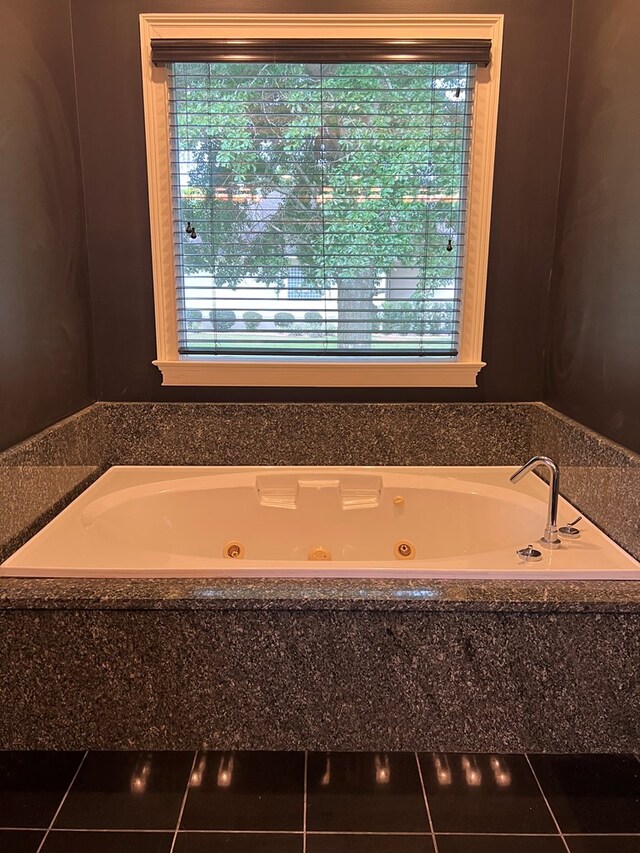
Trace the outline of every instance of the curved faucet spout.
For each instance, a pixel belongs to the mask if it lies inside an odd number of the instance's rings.
[[[558,535],[557,522],[558,499],[559,493],[559,468],[553,460],[545,456],[535,456],[510,477],[511,482],[516,483],[531,471],[541,466],[549,471],[550,485],[546,528],[540,541],[543,546],[550,549],[560,548],[561,542]]]

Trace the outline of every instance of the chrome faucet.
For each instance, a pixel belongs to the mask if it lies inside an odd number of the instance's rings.
[[[559,469],[555,462],[546,456],[535,456],[510,477],[511,482],[516,483],[528,473],[538,467],[543,466],[549,471],[550,483],[546,528],[540,541],[543,547],[550,549],[557,549],[562,545],[558,535],[557,518],[559,487]]]

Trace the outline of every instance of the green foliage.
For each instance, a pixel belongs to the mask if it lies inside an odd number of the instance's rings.
[[[420,299],[420,294],[414,294],[413,299],[397,300],[387,300],[381,303],[379,330],[384,334],[398,334],[402,335],[415,334],[436,335],[448,331],[451,321],[452,302],[427,302]]]
[[[252,331],[257,330],[263,321],[263,317],[261,313],[256,311],[245,311],[242,316],[247,330]]]
[[[295,320],[295,316],[289,312],[278,312],[274,314],[274,323],[276,328],[282,330],[292,330]]]
[[[416,322],[415,315],[415,303],[411,300],[386,300],[381,304],[380,327],[380,331],[384,334],[394,334],[407,335],[414,331]]]
[[[236,322],[236,315],[234,311],[229,309],[213,309],[209,314],[213,329],[218,332],[222,332],[230,330]]]
[[[318,311],[305,311],[304,318],[304,327],[307,332],[312,335],[323,335],[323,315]]]
[[[187,309],[185,312],[185,319],[189,330],[197,329],[202,321],[203,317],[202,311],[195,309]]]
[[[429,304],[429,310],[427,314],[425,311],[425,318],[423,323],[424,333],[433,335],[446,332],[449,328],[451,324],[452,312],[453,304],[445,302],[434,302]]]

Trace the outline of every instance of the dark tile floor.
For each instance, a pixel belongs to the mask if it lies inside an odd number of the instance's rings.
[[[156,752],[24,753],[0,752],[0,853],[254,853],[640,853],[640,762],[633,756],[544,756],[463,754],[363,753]]]

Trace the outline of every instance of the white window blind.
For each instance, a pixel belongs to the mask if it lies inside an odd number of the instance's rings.
[[[172,62],[168,65],[177,312],[180,354],[189,355],[374,356],[449,357],[457,356],[462,294],[467,192],[475,64],[466,62],[311,63],[305,62]]]

